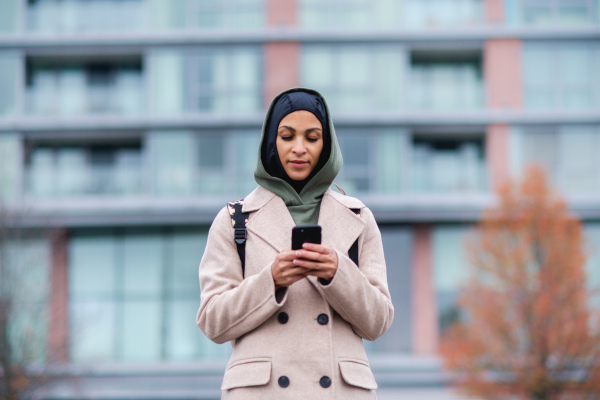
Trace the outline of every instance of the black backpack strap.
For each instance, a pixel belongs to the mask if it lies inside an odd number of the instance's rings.
[[[238,201],[227,203],[227,207],[231,218],[234,231],[234,240],[236,244],[238,254],[240,258],[242,271],[242,276],[245,276],[245,249],[247,233],[246,230],[246,224],[248,220],[248,213],[242,213],[243,199]]]
[[[358,237],[356,240],[350,248],[348,252],[348,255],[351,260],[358,266],[359,265],[358,260],[359,253],[358,252]],[[359,209],[351,209],[355,214],[360,216],[361,210]]]

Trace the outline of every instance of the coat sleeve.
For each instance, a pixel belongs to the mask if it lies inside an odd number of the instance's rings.
[[[362,218],[367,218],[367,224],[364,232],[359,239],[359,268],[352,262],[348,256],[338,250],[338,268],[332,280],[327,284],[318,283],[325,298],[335,311],[351,325],[356,334],[365,339],[372,341],[384,334],[393,322],[394,311],[387,283],[387,276],[381,235],[372,213],[366,207],[362,212]]]
[[[209,231],[206,248],[199,267],[199,276],[201,295],[201,302],[196,321],[198,326],[209,339],[217,343],[222,343],[236,339],[259,326],[275,313],[286,302],[287,292],[278,302],[275,293],[275,285],[271,273],[271,269],[268,265],[258,274],[243,278],[240,259],[235,245],[230,215],[225,207],[216,217]]]

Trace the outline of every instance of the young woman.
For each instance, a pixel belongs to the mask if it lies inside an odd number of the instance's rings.
[[[342,157],[328,109],[323,97],[317,91],[295,87],[276,96],[268,109],[263,129],[255,178],[259,186],[244,199],[242,211],[248,213],[244,275],[236,246],[231,216],[226,206],[216,217],[211,227],[199,271],[201,300],[196,322],[207,337],[217,343],[230,341],[233,349],[222,383],[222,399],[375,399],[377,386],[361,339],[376,340],[391,326],[394,311],[387,285],[386,270],[380,233],[371,211],[357,199],[333,191],[329,188],[342,165]],[[292,227],[318,223],[322,228],[322,244],[304,244],[302,250],[290,250]],[[349,257],[348,253],[354,242],[358,242],[358,267]]]

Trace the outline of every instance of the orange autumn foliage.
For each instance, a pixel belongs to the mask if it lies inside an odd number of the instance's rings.
[[[485,399],[600,399],[600,312],[590,305],[590,292],[586,284],[584,243],[581,224],[568,210],[565,202],[550,188],[543,169],[531,167],[526,170],[523,181],[510,183],[499,190],[499,205],[486,211],[481,221],[467,241],[467,249],[472,271],[458,301],[462,318],[443,332],[440,349],[446,367],[451,372],[459,389],[470,395]]]

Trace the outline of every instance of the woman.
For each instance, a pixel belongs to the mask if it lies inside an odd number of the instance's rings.
[[[248,195],[243,202],[243,212],[248,212],[244,275],[236,247],[231,217],[226,207],[217,215],[210,229],[206,249],[200,265],[201,304],[197,317],[197,324],[209,339],[217,343],[231,342],[233,349],[221,386],[223,399],[376,399],[376,385],[361,339],[375,340],[389,328],[393,319],[393,307],[389,295],[381,236],[371,211],[357,199],[334,192],[329,188],[342,165],[342,157],[328,109],[322,96],[313,89],[293,88],[276,96],[268,109],[264,124],[255,178],[260,186]],[[322,225],[322,245],[305,243],[301,250],[290,250],[292,228],[296,225],[317,224]],[[358,266],[348,257],[348,249],[358,240]]]

